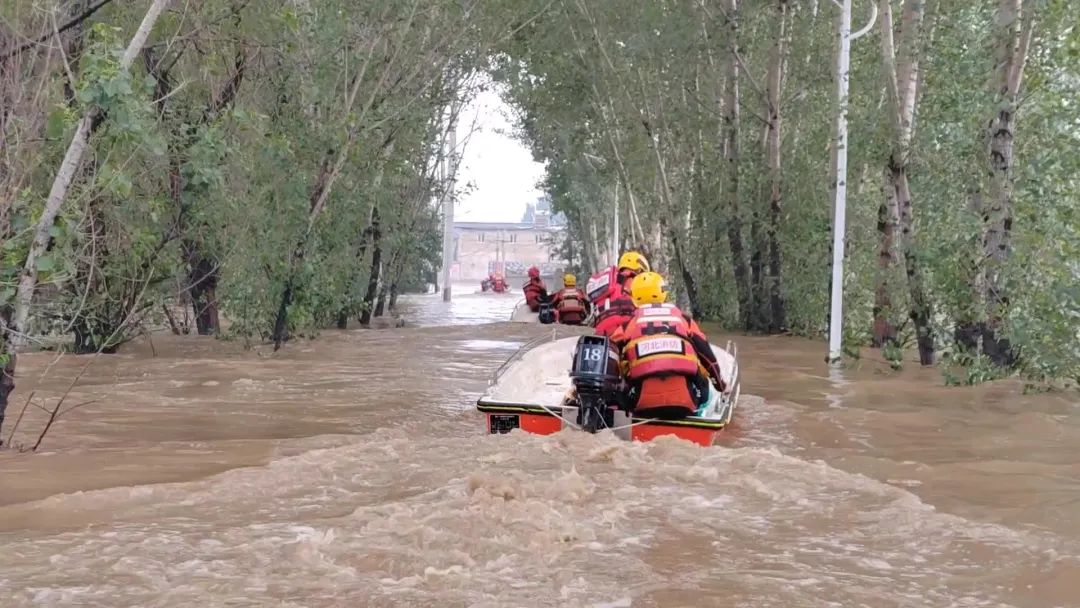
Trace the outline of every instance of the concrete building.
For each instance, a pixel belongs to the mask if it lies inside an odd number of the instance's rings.
[[[451,268],[451,279],[457,281],[479,281],[492,272],[502,272],[506,278],[524,277],[529,267],[534,265],[540,268],[543,276],[557,276],[566,265],[564,260],[559,259],[559,252],[565,232],[565,217],[560,214],[552,216],[549,202],[544,197],[535,204],[528,205],[522,221],[514,223],[488,222],[454,222],[454,262]]]

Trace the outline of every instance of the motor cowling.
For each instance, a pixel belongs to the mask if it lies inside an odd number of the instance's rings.
[[[551,324],[555,322],[556,316],[551,301],[540,302],[538,317],[540,324]]]
[[[613,395],[617,392],[621,382],[619,353],[605,336],[581,336],[577,344],[570,374],[573,384],[579,395],[602,395],[606,397]]]

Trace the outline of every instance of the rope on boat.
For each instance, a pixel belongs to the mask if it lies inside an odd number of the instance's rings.
[[[616,426],[608,427],[604,427],[614,432],[632,428],[636,426],[646,424],[650,422],[654,422],[656,420],[652,419],[644,418],[627,424]]]

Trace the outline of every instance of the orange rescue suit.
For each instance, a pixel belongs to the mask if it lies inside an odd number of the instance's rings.
[[[541,302],[545,299],[547,294],[545,285],[542,280],[535,278],[531,278],[523,287],[527,305],[532,312],[538,312]]]
[[[721,376],[718,362],[704,334],[696,323],[672,304],[650,304],[637,308],[627,324],[611,335],[611,339],[621,347],[625,377],[632,383],[653,377],[676,375],[693,378],[699,374],[711,378],[719,390],[723,390],[725,384]]]
[[[635,315],[636,307],[631,297],[627,294],[622,294],[606,301],[606,308],[600,311],[596,318],[595,327],[596,335],[611,337]]]
[[[553,304],[557,317],[559,323],[571,325],[578,325],[582,323],[587,315],[587,301],[585,293],[580,288],[565,288],[559,292],[554,297]]]
[[[586,292],[597,314],[594,324],[596,334],[610,337],[614,331],[626,323],[633,314],[636,308],[629,294],[629,284],[637,272],[629,269],[618,270],[614,265],[593,275],[587,283]]]
[[[592,275],[586,285],[586,292],[589,299],[598,312],[603,312],[608,306],[608,301],[628,292],[630,282],[637,273],[636,271],[629,269],[618,270],[615,266],[611,266]]]

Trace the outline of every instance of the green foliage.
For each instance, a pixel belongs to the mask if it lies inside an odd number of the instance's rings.
[[[488,70],[519,114],[517,134],[548,167],[543,187],[570,224],[565,253],[582,276],[609,262],[613,205],[619,206],[622,247],[642,248],[686,296],[693,279],[700,313],[731,328],[768,326],[771,285],[778,280],[787,315],[783,330],[812,337],[827,332],[831,247],[830,151],[835,115],[835,12],[831,3],[790,2],[789,45],[781,96],[779,276],[768,270],[772,174],[764,141],[766,79],[780,23],[773,0],[743,0],[735,39],[720,0],[574,2],[420,3],[320,0],[303,3],[196,3],[182,13],[166,13],[132,71],[118,69],[124,46],[143,15],[137,3],[114,3],[65,36],[82,36],[81,51],[68,68],[40,51],[17,69],[21,91],[42,91],[14,106],[0,163],[0,193],[13,193],[0,255],[0,305],[11,301],[35,223],[74,127],[91,106],[100,110],[89,153],[38,266],[46,294],[35,311],[36,331],[58,318],[82,333],[91,347],[112,348],[157,319],[160,307],[210,297],[227,320],[226,337],[269,338],[287,288],[286,326],[291,335],[306,335],[371,306],[366,297],[373,262],[372,210],[379,210],[382,290],[423,289],[441,262],[439,199],[446,187],[432,172],[442,146],[446,114],[472,93],[477,73]],[[1041,2],[1018,118],[1012,249],[1005,275],[1009,298],[1004,330],[1021,355],[1017,370],[1040,386],[1080,377],[1080,244],[1080,194],[1076,89],[1080,40],[1069,1]],[[952,382],[978,382],[1001,374],[950,343],[957,323],[981,321],[985,308],[971,296],[982,262],[982,219],[970,203],[986,188],[986,123],[997,102],[988,86],[996,37],[993,3],[940,2],[927,17],[915,135],[907,165],[916,213],[912,254],[921,266],[935,312],[931,331],[948,352],[943,368]],[[878,271],[877,215],[890,143],[879,33],[875,30],[852,47],[844,346],[852,354],[869,341]],[[892,316],[901,327],[901,343],[882,352],[896,369],[913,339],[903,264],[891,271]],[[730,50],[737,46],[740,91],[739,163],[728,160]],[[23,8],[0,13],[20,31],[35,31],[40,14]],[[313,193],[347,147],[321,211],[312,213]],[[753,291],[749,304],[741,301],[737,280],[744,271]],[[344,101],[359,78],[355,103]]]
[[[705,316],[733,328],[747,327],[735,287],[738,264],[729,240],[731,231],[741,238],[747,269],[763,294],[769,289],[767,229],[771,175],[761,129],[769,109],[763,105],[765,81],[778,32],[776,2],[741,1],[736,41],[727,26],[728,5],[720,2],[567,3],[545,14],[502,48],[494,72],[508,90],[506,98],[521,110],[519,134],[548,168],[546,188],[570,223],[572,253],[587,270],[607,263],[595,243],[608,243],[613,192],[621,192],[623,247],[646,247],[657,253],[661,269],[679,284],[684,279],[673,259],[676,234],[697,286],[698,305]],[[930,320],[936,344],[945,346],[950,381],[979,382],[1000,376],[983,359],[951,348],[953,328],[962,322],[981,322],[985,307],[973,298],[982,258],[983,219],[971,205],[983,185],[987,162],[986,121],[994,112],[995,92],[988,87],[997,36],[993,4],[942,2],[926,15],[915,136],[907,169],[916,213],[910,256],[919,264],[936,316]],[[1080,376],[1077,295],[1080,227],[1075,86],[1080,79],[1077,32],[1062,1],[1040,4],[1018,127],[1013,248],[1007,270],[1009,305],[1004,327],[1020,354],[1019,372],[1039,382]],[[783,207],[778,228],[788,332],[822,337],[827,330],[830,279],[832,194],[829,149],[835,117],[835,15],[833,6],[791,3],[790,44],[780,109]],[[870,341],[879,255],[878,215],[891,134],[878,29],[852,46],[844,344],[849,355]],[[727,68],[732,46],[737,45],[741,100],[740,159],[736,174],[724,156]],[[903,261],[890,274],[892,309],[905,348],[914,342]],[[635,234],[625,190],[633,191],[644,234]],[[894,368],[902,366],[903,348],[890,344],[883,354]],[[735,177],[739,185],[737,209],[729,204]],[[768,301],[755,293],[753,316]],[[664,200],[664,170],[672,197]],[[665,234],[661,222],[678,225]]]

